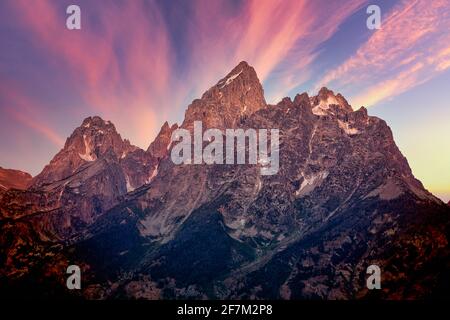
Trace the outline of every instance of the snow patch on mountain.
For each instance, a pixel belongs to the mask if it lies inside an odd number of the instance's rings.
[[[157,165],[154,170],[153,170],[151,175],[149,177],[146,182],[147,184],[151,182],[156,176],[158,173],[158,165]]]
[[[323,116],[327,115],[326,109],[327,111],[328,107],[326,108],[324,108],[320,105],[317,106],[312,109],[313,114],[321,116]]]
[[[317,115],[322,116],[329,114],[330,105],[340,105],[336,97],[332,96],[328,96],[326,100],[320,100],[319,104],[317,106],[313,107],[312,112]]]
[[[296,196],[302,196],[307,194],[314,190],[322,181],[326,179],[329,173],[328,171],[321,171],[321,172],[307,176],[306,177],[302,171],[301,175],[303,176],[303,180],[304,179],[299,188],[295,193]]]
[[[82,154],[79,153],[80,158],[86,161],[91,162],[96,160],[95,157],[92,156],[92,151],[89,145],[89,144],[86,139],[86,135],[83,135],[83,139],[85,148],[85,152],[86,153]]]
[[[126,186],[127,192],[130,192],[135,190],[131,184],[128,175],[125,175],[126,182]]]
[[[261,176],[257,176],[257,178],[255,186],[255,194],[258,194],[262,188],[262,181],[260,177]]]
[[[374,197],[378,196],[380,199],[385,200],[392,200],[397,198],[404,193],[402,187],[397,184],[394,180],[390,179],[388,181],[372,191],[363,198],[367,198]]]
[[[242,70],[236,74],[232,75],[226,79],[224,84],[220,86],[220,90],[221,89],[228,85],[235,79],[244,71]],[[224,80],[222,80],[219,84],[223,83]]]
[[[338,123],[340,128],[343,129],[346,134],[350,135],[354,135],[359,133],[359,130],[356,128],[351,128],[349,123],[347,122],[342,121],[338,119]]]

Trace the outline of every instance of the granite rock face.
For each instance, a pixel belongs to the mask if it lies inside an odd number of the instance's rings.
[[[168,151],[152,155],[153,150],[145,151],[132,145],[118,134],[113,124],[96,116],[85,119],[80,127],[74,130],[73,134],[68,138],[63,149],[55,156],[39,175],[32,179],[28,178],[27,188],[13,188],[0,193],[0,225],[2,232],[0,243],[3,265],[0,274],[8,276],[13,274],[19,277],[28,272],[32,265],[41,261],[34,257],[38,247],[44,250],[59,243],[69,243],[89,236],[89,227],[116,205],[120,203],[126,194],[150,182],[156,174],[158,165],[162,158],[166,156]],[[154,142],[167,149],[167,139],[161,138],[161,133]],[[29,254],[34,258],[28,259]],[[21,182],[17,178],[16,183]]]
[[[32,176],[25,172],[19,170],[7,169],[0,167],[0,192],[3,192],[9,189],[18,189],[22,190],[27,188],[31,182]]]
[[[245,62],[241,62],[225,77],[204,93],[200,99],[196,99],[189,105],[185,114],[185,118],[181,127],[191,129],[194,121],[202,121],[204,128],[215,128],[220,129],[235,128],[241,120],[258,110],[266,107],[263,89],[259,81],[255,70]]]
[[[106,153],[111,151],[118,159],[122,158],[132,151],[138,149],[133,146],[126,140],[122,140],[121,136],[117,133],[114,125],[110,121],[105,121],[98,116],[86,118],[80,127],[77,128],[67,140],[62,150],[51,160],[50,164],[45,167],[43,171],[34,178],[32,183],[32,187],[39,187],[46,184],[61,180],[73,174],[82,166],[103,157]]]
[[[118,135],[112,125],[95,118],[85,121],[68,140],[65,147],[34,181],[28,191],[11,190],[0,196],[1,260],[0,282],[18,289],[37,278],[41,279],[34,295],[74,294],[64,289],[64,266],[74,263],[84,267],[86,281],[79,295],[88,298],[168,298],[299,299],[303,298],[336,299],[374,298],[389,299],[448,297],[450,208],[428,192],[413,175],[407,161],[395,144],[392,133],[385,121],[369,115],[364,107],[354,111],[344,97],[324,87],[311,98],[305,93],[281,101],[275,105],[267,105],[255,70],[243,62],[188,107],[181,128],[193,129],[193,121],[202,121],[204,128],[280,129],[280,167],[277,175],[261,176],[261,165],[174,165],[169,156],[173,146],[169,140],[177,125],[164,124],[159,135],[146,151],[134,147]],[[382,269],[382,290],[366,289],[366,268],[374,263]],[[97,133],[109,128],[107,139]]]

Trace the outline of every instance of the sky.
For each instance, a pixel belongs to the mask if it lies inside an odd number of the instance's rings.
[[[450,197],[450,0],[386,0],[382,1],[348,0],[283,1],[267,0],[155,0],[111,1],[89,0],[1,0],[0,8],[0,166],[24,170],[35,176],[63,146],[66,138],[87,116],[98,115],[114,123],[119,133],[136,145],[146,149],[166,119],[170,123],[181,122],[188,105],[243,60],[254,67],[264,88],[268,103],[276,103],[283,97],[305,92],[314,95],[322,85],[343,94],[355,109],[366,105],[370,114],[383,118],[392,129],[396,143],[407,158],[415,176],[433,193],[448,202]],[[81,7],[81,30],[67,30],[66,25],[66,9],[71,3]],[[369,30],[366,25],[368,5],[377,4],[381,10],[381,30]]]

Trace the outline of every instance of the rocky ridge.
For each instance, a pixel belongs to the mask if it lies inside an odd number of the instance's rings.
[[[323,87],[316,96],[310,97],[305,93],[284,99],[275,105],[267,105],[256,72],[246,62],[242,62],[189,106],[181,127],[191,129],[194,121],[202,121],[204,128],[278,128],[280,132],[280,171],[274,176],[261,176],[258,165],[174,165],[168,156],[171,149],[170,136],[177,127],[164,124],[159,135],[145,152],[120,139],[112,125],[97,118],[85,121],[68,140],[65,147],[34,181],[29,191],[8,191],[1,198],[1,259],[7,262],[0,274],[25,284],[31,271],[57,261],[63,266],[69,262],[85,266],[87,281],[82,295],[87,298],[246,298],[253,299],[276,298],[290,299],[309,298],[335,299],[374,298],[420,298],[445,295],[445,289],[450,286],[446,275],[449,265],[449,207],[428,192],[413,175],[407,161],[395,144],[392,133],[385,121],[369,115],[363,106],[355,112],[343,96]],[[372,292],[365,287],[365,268],[372,263],[380,265],[384,273],[382,291]],[[53,269],[47,279],[61,280],[61,271]],[[49,260],[38,258],[38,254],[53,255]],[[112,130],[106,139],[99,131]],[[23,252],[27,244],[32,256]]]

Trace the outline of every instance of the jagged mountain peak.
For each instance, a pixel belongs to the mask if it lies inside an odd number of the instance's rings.
[[[172,132],[178,128],[178,124],[174,123],[171,127],[167,121],[166,121],[161,128],[160,131],[154,141],[150,145],[146,151],[156,158],[160,159],[167,155],[170,144]]]
[[[111,151],[117,159],[123,158],[129,153],[138,149],[138,148],[130,144],[129,140],[124,140],[116,130],[115,126],[109,121],[104,120],[98,116],[85,118],[80,127],[77,127],[66,141],[63,149],[57,154],[38,176],[33,179],[32,185],[36,186],[63,179],[72,174],[85,163],[95,161],[106,156],[110,156]]]
[[[263,93],[264,91],[254,68],[244,61],[242,61],[228,73],[225,77],[218,81],[216,85],[205,93],[205,95],[211,94],[211,89],[215,88],[219,90],[221,94],[235,94],[240,92],[238,91],[244,91],[241,93],[246,93],[253,90],[254,91],[262,96],[262,100],[264,100]]]
[[[204,127],[225,128],[232,128],[238,126],[242,119],[258,110],[267,106],[264,96],[264,91],[255,70],[243,60],[224,77],[202,95],[201,99],[195,99],[187,109],[182,127],[187,128],[191,128],[194,121],[202,121]]]
[[[108,159],[112,166],[118,168],[120,167],[125,179],[124,182],[127,191],[131,191],[150,181],[156,174],[159,160],[163,158],[167,155],[170,142],[171,133],[179,126],[175,124],[171,126],[166,121],[163,125],[158,135],[149,147],[147,152],[133,145],[126,139],[122,139],[121,135],[117,132],[113,123],[105,120],[98,116],[94,116],[84,119],[81,125],[73,131],[71,135],[67,140],[64,147],[51,161],[38,176],[34,178],[31,184],[32,188],[35,189],[56,181],[60,181],[78,173],[82,169],[103,159]]]
[[[167,131],[170,127],[169,123],[167,122],[169,121],[165,121],[162,127],[161,126],[161,131]]]
[[[255,82],[259,83],[259,80],[256,72],[254,68],[251,66],[245,61],[241,61],[238,65],[231,70],[223,79],[219,80],[217,84],[220,88],[224,88],[236,79],[238,78],[243,79],[245,79],[250,82]]]
[[[243,60],[244,61],[240,61],[238,65],[234,68],[236,69],[241,68],[253,69],[254,68],[250,66],[247,61]]]
[[[92,161],[106,154],[111,149],[118,158],[122,158],[128,153],[137,149],[137,147],[131,145],[129,141],[125,139],[122,139],[121,135],[117,132],[113,122],[103,120],[100,116],[95,116],[93,117],[89,117],[84,120],[81,126],[74,130],[73,134],[67,139],[65,149],[76,149],[82,159],[86,161]]]
[[[335,96],[334,92],[326,87],[322,87],[319,91],[317,96],[318,96],[319,99],[326,99],[331,96]]]
[[[349,103],[347,101],[340,93],[336,94],[331,90],[323,86],[319,91],[317,95],[310,98],[313,113],[317,115],[322,116],[333,114],[346,113],[352,112],[353,110]]]
[[[102,119],[100,116],[94,116],[92,117],[87,117],[78,128],[75,129],[72,135],[73,136],[81,133],[89,135],[109,135],[120,136],[117,131],[114,125],[111,121]],[[70,140],[70,136],[68,140]]]
[[[250,72],[254,74],[255,77],[256,75],[256,73],[253,67],[249,65],[246,61],[241,61],[228,73],[227,77],[233,74],[235,74],[242,71],[246,72]]]
[[[295,96],[294,101],[293,101],[295,105],[299,105],[303,103],[304,103],[309,106],[310,106],[310,99],[309,95],[305,92],[304,93],[298,94]]]
[[[113,125],[110,121],[106,120],[106,121],[99,116],[91,116],[86,118],[85,118],[82,123],[83,128],[84,127],[89,127],[90,125],[99,126],[97,127],[113,126]]]
[[[179,124],[175,123],[171,126],[169,125],[168,121],[165,121],[160,130],[160,131],[158,135],[164,134],[172,131],[178,127],[178,125]]]

